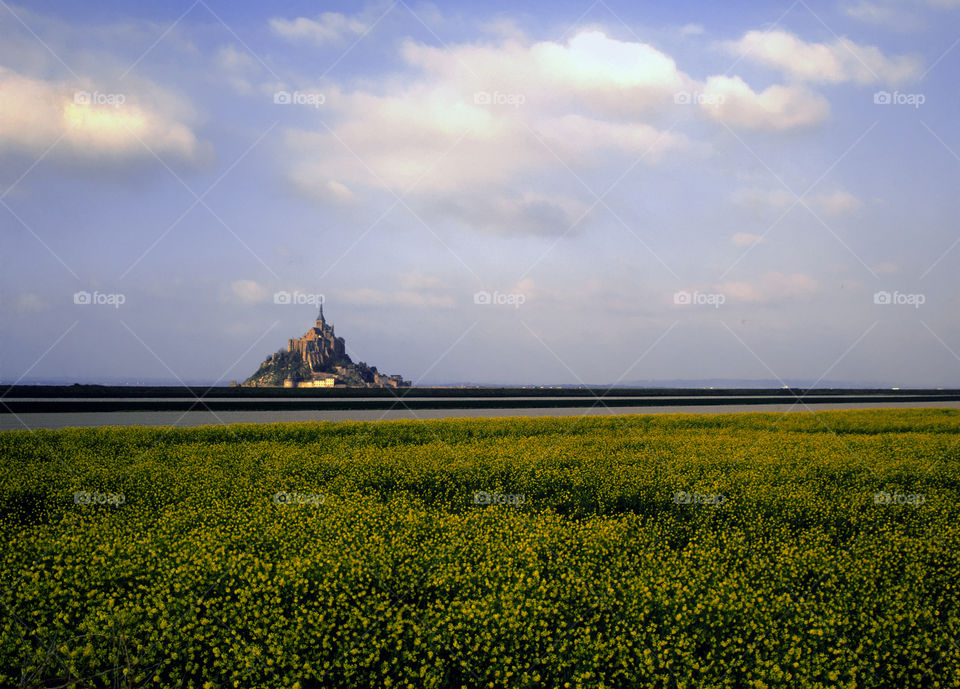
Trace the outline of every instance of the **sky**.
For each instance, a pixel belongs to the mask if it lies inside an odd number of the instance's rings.
[[[844,381],[882,385],[960,387],[960,226],[960,88],[960,0],[860,0],[773,2],[617,2],[358,3],[177,1],[157,3],[0,2],[0,381],[219,383],[246,379],[267,356],[312,326],[320,300],[353,359],[422,384],[600,384],[672,380]]]

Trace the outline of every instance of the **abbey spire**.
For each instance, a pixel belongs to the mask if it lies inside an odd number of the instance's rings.
[[[323,329],[326,325],[323,312],[323,304],[321,300],[319,314],[317,318],[316,323],[317,327]]]

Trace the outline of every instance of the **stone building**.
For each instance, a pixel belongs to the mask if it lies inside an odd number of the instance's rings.
[[[289,339],[287,351],[291,353],[296,352],[312,371],[320,371],[329,366],[331,362],[339,361],[345,358],[345,342],[343,337],[336,337],[333,325],[326,322],[323,313],[323,307],[321,303],[319,314],[315,325],[302,337]]]
[[[316,388],[349,387],[405,387],[411,384],[400,376],[382,374],[373,366],[367,366],[364,362],[354,363],[346,352],[345,339],[336,336],[333,325],[325,321],[322,303],[315,324],[302,337],[289,339],[285,351],[279,351],[267,357],[256,373],[244,382],[245,386],[257,387]]]

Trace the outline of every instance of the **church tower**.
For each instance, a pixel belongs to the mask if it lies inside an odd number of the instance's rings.
[[[322,330],[326,328],[326,324],[323,312],[323,305],[321,301],[320,305],[320,309],[318,317],[316,321],[316,327]]]

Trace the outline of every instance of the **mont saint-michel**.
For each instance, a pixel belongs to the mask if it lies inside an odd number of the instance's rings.
[[[411,384],[399,375],[386,375],[379,372],[375,366],[369,366],[364,362],[354,363],[346,351],[344,338],[336,336],[333,324],[325,320],[322,303],[315,324],[302,337],[289,339],[286,350],[280,350],[271,355],[262,363],[257,371],[242,384],[247,387],[405,387]]]

